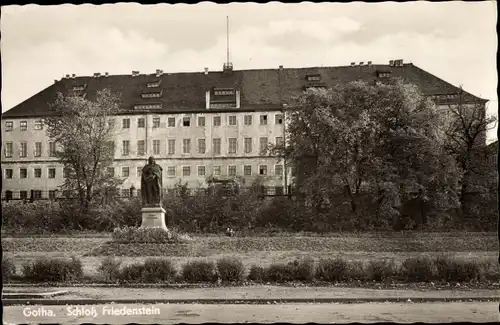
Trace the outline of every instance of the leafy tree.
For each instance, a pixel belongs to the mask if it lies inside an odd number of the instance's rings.
[[[452,167],[443,172],[442,167],[448,162],[443,150],[444,134],[440,130],[440,115],[435,105],[420,94],[416,87],[396,80],[388,84],[370,85],[364,82],[355,82],[326,89],[310,89],[297,98],[288,124],[289,144],[284,150],[284,155],[298,168],[297,189],[318,213],[323,213],[338,197],[345,197],[349,203],[351,213],[358,217],[371,211],[359,211],[365,194],[373,195],[377,213],[381,212],[386,216],[398,217],[400,202],[419,193],[425,199],[436,200],[441,195],[452,198],[454,193],[450,190],[455,179]]]
[[[82,208],[87,211],[93,199],[98,195],[102,195],[106,192],[113,192],[121,182],[109,173],[108,167],[112,167],[114,152],[114,143],[112,142],[114,134],[114,123],[109,122],[111,116],[117,113],[119,106],[119,96],[106,89],[98,92],[94,101],[75,94],[64,95],[59,93],[55,101],[51,104],[54,114],[46,119],[48,137],[57,144],[58,149],[56,154],[65,171],[65,179],[61,189],[76,193]]]
[[[461,169],[461,185],[459,197],[462,211],[465,216],[477,216],[479,211],[475,211],[474,205],[478,202],[478,198],[483,200],[491,191],[491,181],[496,179],[495,171],[489,168],[488,161],[489,150],[486,145],[486,135],[487,131],[495,127],[497,119],[493,116],[487,116],[484,101],[471,100],[470,96],[461,90],[458,95],[458,100],[456,104],[452,105],[448,105],[447,115],[449,116],[446,130],[447,140],[446,149],[455,158]]]

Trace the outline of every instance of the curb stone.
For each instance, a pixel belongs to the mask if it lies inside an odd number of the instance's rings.
[[[379,297],[339,298],[325,298],[309,299],[305,298],[285,299],[66,299],[3,299],[3,306],[26,305],[84,305],[107,304],[279,304],[307,303],[326,304],[330,304],[341,303],[345,304],[354,303],[413,303],[436,302],[483,302],[500,301],[500,296],[496,297],[455,297],[451,298],[425,297],[393,297],[389,298]]]

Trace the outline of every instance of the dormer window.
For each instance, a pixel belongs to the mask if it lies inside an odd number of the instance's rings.
[[[378,77],[381,78],[387,78],[391,76],[391,72],[385,71],[378,71],[377,74]]]
[[[317,74],[313,75],[307,75],[306,77],[307,81],[321,81],[321,75]]]
[[[142,98],[160,98],[162,96],[162,92],[152,92],[148,93],[142,93]]]
[[[85,90],[86,86],[85,84],[83,85],[77,85],[73,86],[73,91],[81,91]]]
[[[148,83],[147,86],[147,88],[156,88],[160,86],[161,82],[161,80],[159,80],[157,81]]]
[[[230,88],[215,88],[214,91],[214,96],[230,96],[234,95],[234,89]]]
[[[139,110],[145,110],[156,109],[160,109],[162,108],[162,104],[160,103],[156,104],[139,104],[134,106],[134,109]]]

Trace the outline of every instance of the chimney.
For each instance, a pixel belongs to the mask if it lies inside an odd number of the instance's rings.
[[[55,84],[59,81],[57,79],[54,79],[54,84]]]
[[[360,63],[359,61],[359,66],[363,66],[364,62],[362,60]]]
[[[394,60],[390,60],[389,62],[389,66],[394,66]]]
[[[105,72],[105,77],[108,77],[109,75],[109,73],[107,72]]]
[[[355,62],[351,62],[351,67],[353,67],[357,64]]]
[[[367,63],[370,68],[372,65],[372,61],[368,61]]]
[[[132,71],[132,75],[133,77],[138,76],[140,72],[138,71]]]
[[[205,67],[204,70],[204,74],[207,75],[209,70],[208,67]]]
[[[283,70],[283,65],[280,65],[279,68],[281,70]]]
[[[72,77],[73,79],[76,78],[76,74],[72,74]]]
[[[69,79],[70,77],[69,73],[68,75],[67,73],[65,76],[66,79]]]
[[[162,75],[163,74],[163,70],[157,69],[156,72],[156,77],[158,77]]]

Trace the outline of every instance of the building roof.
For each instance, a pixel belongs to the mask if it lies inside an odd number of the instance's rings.
[[[458,93],[460,89],[410,63],[397,66],[378,65],[296,68],[263,69],[255,70],[235,70],[229,73],[221,71],[182,73],[144,74],[134,75],[102,75],[98,77],[86,76],[62,79],[2,114],[3,118],[47,116],[51,114],[49,106],[58,92],[67,93],[73,90],[74,86],[85,85],[85,94],[88,99],[95,98],[97,90],[108,88],[121,94],[123,112],[134,112],[134,105],[162,103],[162,108],[154,112],[192,112],[205,110],[205,91],[215,88],[232,88],[240,91],[240,110],[281,108],[283,103],[290,103],[293,97],[301,93],[308,86],[314,86],[306,76],[319,75],[324,86],[360,80],[375,82],[380,72],[390,72],[392,77],[401,77],[404,81],[417,85],[425,95],[444,100],[449,99],[449,95]],[[162,91],[161,98],[143,98],[141,94],[154,91]],[[159,88],[148,88],[146,84],[160,81]],[[467,94],[470,100],[482,101],[486,100]]]

